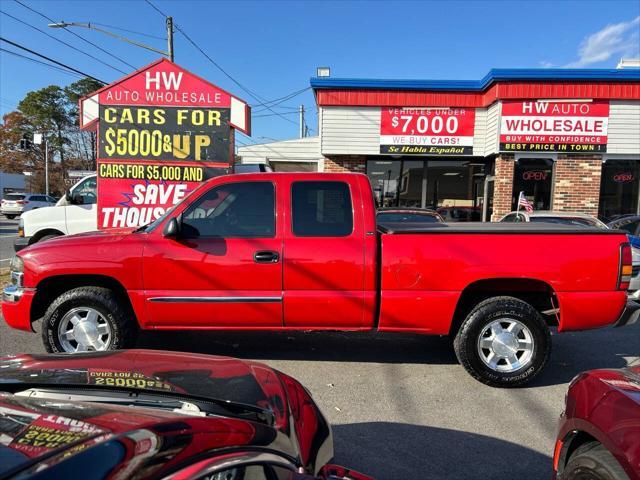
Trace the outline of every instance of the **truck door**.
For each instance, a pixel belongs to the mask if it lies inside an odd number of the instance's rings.
[[[213,327],[282,327],[282,235],[276,221],[276,187],[272,181],[238,181],[214,186],[196,199],[182,213],[181,233],[175,238],[166,238],[161,235],[151,235],[145,247],[143,266],[143,280],[148,317],[151,324],[156,326]]]
[[[284,302],[285,326],[295,328],[324,329],[350,329],[371,328],[371,316],[365,317],[365,251],[363,213],[361,208],[354,209],[353,198],[360,198],[360,192],[352,192],[352,187],[348,182],[329,180],[319,182],[315,176],[313,180],[291,180],[285,194],[289,197],[285,201],[287,206],[283,209],[290,217],[285,222],[284,273]]]

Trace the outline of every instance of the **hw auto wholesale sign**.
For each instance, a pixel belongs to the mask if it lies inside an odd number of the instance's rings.
[[[500,151],[529,151],[574,152],[606,152],[609,111],[609,101],[573,102],[531,101],[503,101],[500,131]]]
[[[381,107],[380,153],[404,155],[471,155],[473,151],[473,142],[475,118],[475,109],[463,108],[452,109],[444,108],[405,108]]]
[[[249,134],[250,111],[246,103],[167,60],[162,59],[104,88],[81,100],[81,127],[98,129],[98,228],[104,229],[137,227],[153,221],[205,180],[226,171],[233,157],[234,128]]]

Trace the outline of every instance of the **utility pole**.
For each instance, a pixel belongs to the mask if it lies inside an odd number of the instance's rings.
[[[168,52],[169,60],[173,62],[174,61],[174,57],[173,34],[173,19],[170,15],[166,20],[167,31],[168,47]]]
[[[304,139],[305,135],[305,124],[304,115],[305,111],[304,109],[304,105],[300,105],[299,110],[299,137]]]
[[[36,133],[33,136],[33,143],[37,145],[41,145],[44,136],[45,154],[45,193],[48,197],[49,193],[49,169],[48,165],[49,161],[48,150],[49,152],[48,138],[46,134]]]

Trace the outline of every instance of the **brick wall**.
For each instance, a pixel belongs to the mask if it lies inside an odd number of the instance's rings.
[[[497,221],[504,215],[512,210],[512,196],[514,172],[514,156],[511,154],[502,154],[495,158],[494,191],[492,221]]]
[[[324,165],[324,171],[334,173],[349,172],[366,173],[366,161],[364,157],[351,157],[345,158],[338,157],[334,158],[325,158]]]
[[[571,211],[580,212],[596,216],[598,211],[602,166],[602,158],[598,156],[573,156],[559,155],[556,163],[554,172],[555,184],[553,190],[552,209],[559,211]]]

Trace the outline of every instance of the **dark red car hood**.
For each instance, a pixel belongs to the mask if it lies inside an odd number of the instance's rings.
[[[122,388],[158,392],[175,392],[199,397],[232,402],[259,408],[273,413],[276,427],[286,427],[286,394],[276,371],[263,364],[226,357],[147,350],[126,350],[122,351],[68,355],[23,355],[0,357],[0,384],[8,382],[43,385],[88,386]]]
[[[597,378],[604,383],[622,393],[640,405],[640,366],[636,366],[634,367],[630,367],[623,369],[595,370],[588,373]]]
[[[190,438],[183,457],[200,451],[245,445],[255,445],[272,448],[290,457],[312,471],[329,461],[332,455],[331,432],[325,419],[305,389],[294,379],[261,363],[216,356],[146,350],[126,350],[122,351],[67,355],[19,355],[0,357],[0,392],[16,392],[32,389],[89,390],[93,393],[122,390],[172,397],[177,394],[205,400],[209,399],[222,410],[214,416],[190,416],[165,410],[100,403],[50,400],[0,394],[0,466],[10,454],[43,455],[59,448],[71,448],[75,442],[93,441],[93,436],[100,440],[117,435],[128,435],[135,431],[161,431],[160,436],[181,436],[187,431]],[[62,440],[23,450],[19,446],[25,436],[38,436],[38,431]],[[249,415],[233,415],[233,409],[238,407]],[[72,426],[76,431],[67,433]]]

